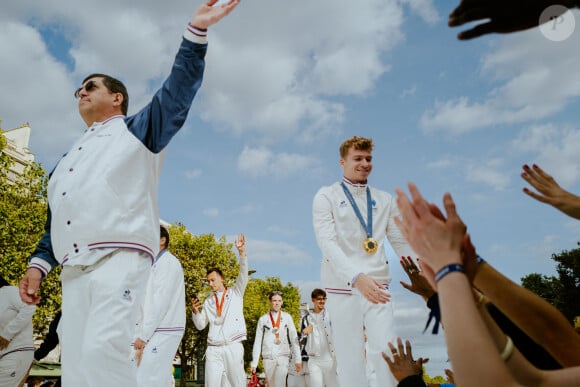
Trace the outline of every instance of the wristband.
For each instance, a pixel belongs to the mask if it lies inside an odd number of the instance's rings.
[[[438,282],[442,279],[447,275],[453,272],[459,272],[463,273],[465,272],[463,266],[460,264],[455,263],[444,266],[443,268],[442,268],[436,273],[435,278],[436,282]]]
[[[505,346],[501,354],[501,358],[505,361],[508,361],[512,354],[513,354],[514,346],[513,342],[511,338],[511,337],[506,335],[506,339],[507,339]]]
[[[479,265],[486,262],[480,255],[477,255],[476,258],[477,264]]]

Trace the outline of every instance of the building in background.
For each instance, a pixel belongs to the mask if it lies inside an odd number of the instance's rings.
[[[19,127],[7,130],[1,130],[6,139],[6,146],[2,151],[2,153],[7,154],[13,161],[8,176],[9,181],[14,182],[34,160],[34,155],[28,148],[31,130],[29,124],[25,123]]]

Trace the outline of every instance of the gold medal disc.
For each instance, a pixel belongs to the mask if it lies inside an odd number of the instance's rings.
[[[367,237],[363,242],[363,247],[365,251],[369,254],[373,254],[377,251],[378,247],[378,241],[371,237]]]

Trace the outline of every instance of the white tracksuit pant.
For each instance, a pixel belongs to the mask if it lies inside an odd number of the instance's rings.
[[[214,346],[208,345],[206,350],[205,375],[205,387],[220,387],[224,386],[239,387],[247,387],[246,374],[244,368],[244,350],[242,342],[236,342],[227,345],[219,346]]]
[[[7,353],[0,358],[0,386],[5,387],[18,387],[26,374],[34,359],[34,350],[29,350],[27,351],[18,351]]]
[[[167,387],[172,386],[172,367],[173,359],[177,351],[182,335],[173,335],[156,332],[145,346],[141,360],[140,365],[137,370],[137,385],[140,387]]]
[[[73,266],[64,266],[61,274],[62,284],[62,308],[63,312],[61,320],[62,330],[61,342],[62,352],[62,383],[64,387],[82,386],[87,387],[137,387],[135,367],[131,363],[131,345],[139,311],[139,305],[143,296],[151,264],[150,257],[136,250],[118,249],[91,267]]]
[[[289,356],[278,356],[274,359],[262,359],[266,376],[266,379],[269,387],[286,387],[286,379],[288,374],[289,362]]]
[[[332,317],[333,341],[336,355],[338,379],[340,387],[368,385],[368,376],[366,371],[364,334],[366,334],[367,340],[366,360],[376,373],[376,378],[382,387],[395,387],[397,384],[381,354],[383,352],[388,352],[387,341],[395,342],[396,336],[394,329],[394,317],[391,303],[383,304],[372,304],[359,294],[346,295],[329,293],[326,307]]]

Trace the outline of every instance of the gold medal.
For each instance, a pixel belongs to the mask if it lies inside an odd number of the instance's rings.
[[[365,251],[369,254],[373,254],[377,251],[378,247],[378,241],[375,239],[371,237],[367,237],[363,242],[363,247]]]

